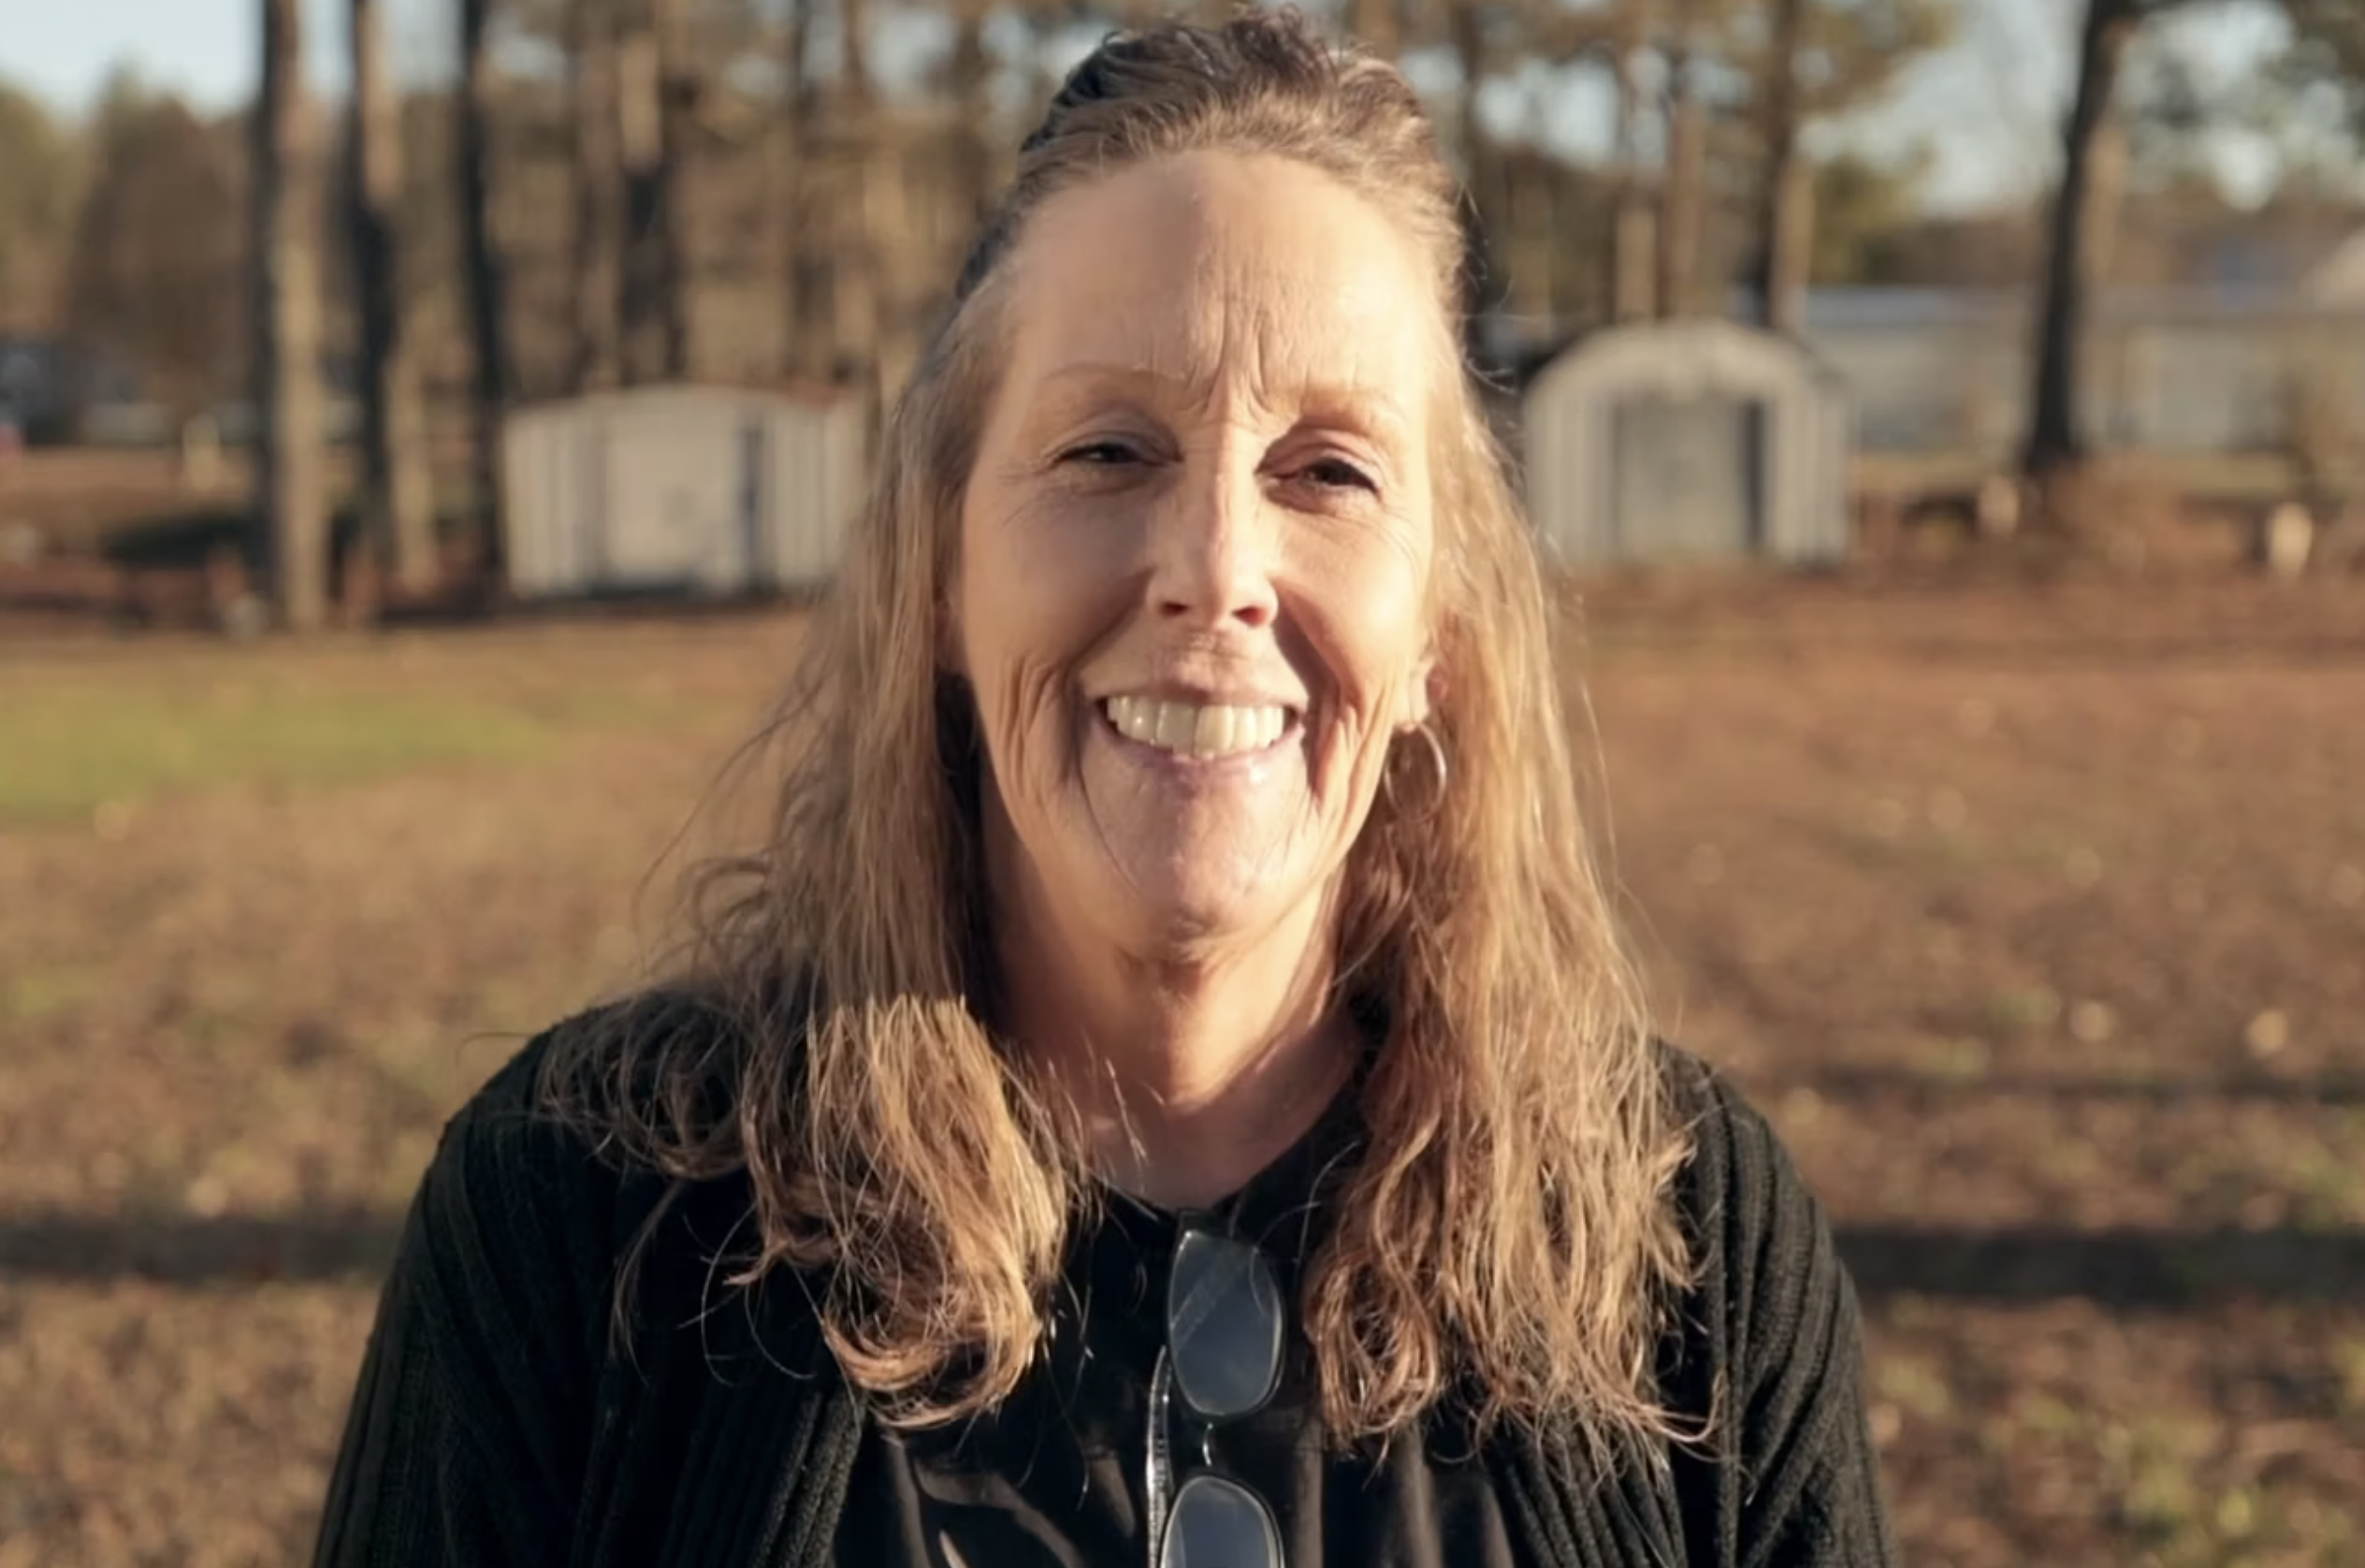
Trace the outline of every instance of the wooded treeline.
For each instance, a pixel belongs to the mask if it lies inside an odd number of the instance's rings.
[[[678,378],[842,387],[877,402],[902,379],[1018,138],[1064,68],[1101,32],[1173,7],[1057,0],[447,0],[439,25],[458,65],[437,89],[399,91],[388,57],[391,0],[344,0],[353,92],[331,103],[302,82],[297,0],[265,0],[263,89],[244,123],[208,124],[175,101],[122,83],[76,133],[22,95],[0,93],[0,330],[51,327],[137,369],[148,393],[182,417],[254,393],[283,617],[303,626],[325,615],[323,375],[358,402],[363,530],[401,589],[424,592],[435,579],[438,510],[498,544],[497,429],[504,408],[567,393]],[[1833,154],[1818,135],[1888,95],[1913,64],[1957,35],[1963,0],[1337,0],[1307,8],[1408,65],[1470,186],[1487,352],[1618,320],[1738,309],[1792,330],[1808,281],[2038,286],[2046,308],[2026,458],[2033,473],[2076,463],[2074,321],[2097,269],[2169,283],[2195,232],[2224,225],[2354,223],[2355,193],[2302,170],[2266,215],[2235,212],[2190,156],[2195,128],[2254,109],[2125,80],[2134,39],[2162,13],[2225,0],[2091,0],[2050,209],[1936,222],[1917,210],[1924,152]],[[2278,81],[2365,105],[2365,10],[2338,0],[2281,0],[2296,28]],[[1608,115],[1605,152],[1572,155],[1552,122],[1580,82]]]

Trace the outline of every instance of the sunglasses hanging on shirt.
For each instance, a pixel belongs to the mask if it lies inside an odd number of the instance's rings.
[[[1254,1245],[1196,1216],[1182,1226],[1169,1275],[1166,1317],[1167,1340],[1153,1370],[1150,1400],[1146,1488],[1152,1568],[1285,1568],[1279,1531],[1270,1505],[1259,1494],[1216,1469],[1210,1451],[1215,1428],[1255,1415],[1270,1400],[1280,1382],[1285,1336],[1286,1311],[1271,1264]],[[1178,1413],[1198,1427],[1199,1462],[1178,1488],[1172,1437]]]

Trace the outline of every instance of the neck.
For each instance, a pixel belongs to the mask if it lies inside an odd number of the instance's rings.
[[[1222,950],[1151,956],[1123,951],[1058,918],[1036,887],[1023,885],[995,904],[1005,1024],[1060,1096],[1077,1109],[1095,1169],[1110,1183],[1145,1200],[1171,1207],[1202,1207],[1226,1198],[1290,1147],[1313,1125],[1351,1073],[1359,1044],[1353,1022],[1329,1002],[1332,978],[1322,908],[1295,912],[1281,927]]]

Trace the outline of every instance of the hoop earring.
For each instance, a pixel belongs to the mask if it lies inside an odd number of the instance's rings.
[[[1434,813],[1442,807],[1450,785],[1450,764],[1442,738],[1432,722],[1425,719],[1411,732],[1426,745],[1433,774],[1433,793],[1421,813],[1424,817]],[[1392,765],[1383,774],[1382,790],[1388,794],[1392,803],[1402,806],[1395,800],[1394,769]],[[1391,748],[1391,763],[1395,753]]]

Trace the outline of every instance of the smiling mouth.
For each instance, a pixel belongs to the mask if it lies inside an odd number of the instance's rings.
[[[1099,706],[1111,728],[1126,738],[1173,755],[1200,759],[1217,759],[1256,752],[1271,748],[1295,726],[1295,712],[1280,705],[1243,706],[1195,704],[1139,696],[1120,696],[1105,700]]]

